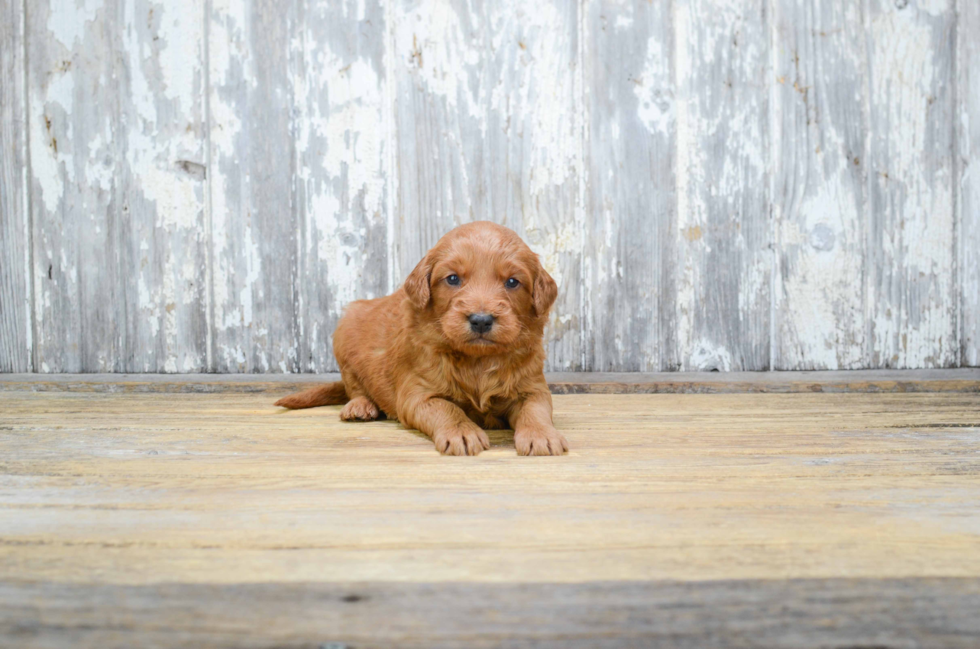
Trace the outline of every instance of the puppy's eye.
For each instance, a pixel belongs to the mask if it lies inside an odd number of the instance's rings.
[[[514,289],[520,286],[520,282],[515,278],[512,277],[505,281],[505,286],[510,289]]]
[[[446,278],[447,284],[454,286],[458,286],[460,283],[460,279],[458,275],[452,274]]]

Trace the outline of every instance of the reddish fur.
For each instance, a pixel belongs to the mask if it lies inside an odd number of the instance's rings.
[[[559,455],[568,449],[567,440],[553,427],[551,397],[542,371],[545,355],[542,341],[547,315],[557,295],[557,286],[534,254],[513,231],[487,221],[463,225],[446,234],[414,269],[401,289],[386,297],[350,303],[334,334],[334,349],[344,382],[285,397],[276,404],[292,408],[349,402],[340,416],[344,419],[370,420],[386,414],[431,436],[440,452],[457,455],[478,453],[490,446],[483,428],[514,427],[517,452],[523,455]],[[467,317],[477,312],[494,314],[495,324],[485,339],[475,341]],[[462,286],[451,286],[444,280],[452,273],[462,278]],[[505,281],[512,276],[521,282],[516,289],[505,288]]]
[[[348,397],[343,382],[333,382],[279,399],[274,405],[292,409],[300,409],[328,405],[344,404],[348,401]]]

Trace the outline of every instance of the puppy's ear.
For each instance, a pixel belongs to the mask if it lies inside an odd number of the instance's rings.
[[[425,309],[429,302],[431,297],[431,293],[430,289],[432,265],[431,260],[431,254],[426,254],[409,275],[405,282],[404,287],[407,294],[416,308],[420,310]]]
[[[546,315],[556,299],[558,290],[556,282],[546,270],[539,263],[534,282],[533,291],[533,304],[536,315],[541,316]]]

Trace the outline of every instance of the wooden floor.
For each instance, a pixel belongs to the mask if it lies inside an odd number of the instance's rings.
[[[571,454],[555,458],[517,458],[510,432],[491,432],[492,449],[475,458],[439,457],[428,439],[393,422],[341,423],[337,407],[291,412],[272,407],[274,392],[194,394],[29,390],[0,388],[0,647],[495,647],[771,646],[786,647],[979,647],[980,633],[980,391],[901,393],[690,394],[568,394],[555,396],[556,424],[570,440]]]

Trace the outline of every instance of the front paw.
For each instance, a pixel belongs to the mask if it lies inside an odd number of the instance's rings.
[[[474,425],[438,431],[432,436],[436,448],[441,454],[458,456],[467,455],[477,455],[481,452],[490,448],[489,440],[485,432],[480,428]]]
[[[520,429],[515,432],[515,446],[518,454],[523,456],[536,455],[540,456],[549,455],[561,455],[569,450],[567,439],[554,428],[550,428]]]

